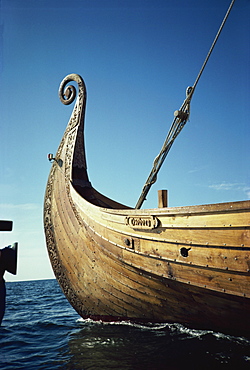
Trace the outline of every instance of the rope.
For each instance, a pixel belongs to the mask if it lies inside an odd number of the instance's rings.
[[[172,145],[174,141],[181,131],[185,125],[188,120],[190,113],[190,104],[194,91],[203,72],[210,56],[218,39],[227,19],[235,1],[236,0],[232,0],[232,1],[224,18],[218,31],[202,66],[192,87],[188,87],[186,91],[186,98],[183,103],[179,110],[175,111],[174,114],[175,117],[173,121],[167,136],[160,152],[153,162],[153,167],[145,183],[138,201],[134,209],[139,209],[144,201],[152,185],[156,182],[158,173]]]
[[[234,4],[235,0],[232,0],[232,1],[225,16],[219,29],[212,44],[204,62],[195,81],[193,85],[193,89],[195,89],[196,86],[206,65],[211,54],[217,41],[224,26],[231,10]]]

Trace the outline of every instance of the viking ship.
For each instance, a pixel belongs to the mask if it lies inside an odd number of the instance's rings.
[[[79,75],[70,74],[62,82],[59,89],[60,100],[65,104],[70,104],[76,99],[74,108],[56,155],[48,154],[52,165],[46,189],[44,204],[44,226],[48,252],[55,275],[67,299],[81,317],[107,321],[120,320],[128,320],[140,322],[177,322],[193,328],[201,328],[248,335],[250,330],[250,201],[245,201],[178,207],[167,207],[166,191],[159,191],[159,208],[149,209],[140,209],[140,204],[134,208],[127,207],[101,194],[94,188],[89,180],[86,163],[84,137],[84,116],[86,104],[86,88],[83,80]],[[188,116],[190,100],[194,89],[188,88],[187,97],[181,109],[176,113],[174,122],[178,132],[183,126]],[[161,154],[165,155],[172,143],[171,138]],[[156,172],[155,165],[151,177],[151,183],[156,180]],[[76,93],[75,83],[79,86]],[[143,190],[148,188],[148,181]],[[68,84],[74,80],[73,86]]]

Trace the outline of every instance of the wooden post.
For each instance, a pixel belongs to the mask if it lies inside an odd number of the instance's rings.
[[[158,190],[158,208],[161,208],[168,207],[168,191],[166,190]]]

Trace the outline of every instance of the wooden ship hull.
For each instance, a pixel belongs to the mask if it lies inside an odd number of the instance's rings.
[[[86,92],[83,80],[77,75],[69,75],[63,81],[60,87],[60,98],[66,105],[74,99],[73,86],[66,88],[68,82],[74,80],[78,85],[78,95],[74,109],[55,158],[49,157],[53,162],[47,185],[44,206],[44,226],[49,257],[56,277],[65,295],[78,314],[84,318],[111,320],[129,320],[141,322],[178,322],[193,328],[201,328],[246,335],[250,332],[250,201],[246,201],[185,207],[161,207],[154,209],[132,209],[118,203],[98,193],[89,182],[86,165],[83,132]]]

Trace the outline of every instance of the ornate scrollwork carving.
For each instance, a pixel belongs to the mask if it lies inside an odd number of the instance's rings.
[[[78,126],[78,130],[76,139],[74,145],[74,159],[72,165],[74,167],[82,168],[86,168],[86,160],[84,144],[84,138],[83,134],[84,124],[84,118],[86,103],[86,96],[87,96],[85,84],[83,80],[80,75],[74,74],[70,74],[64,78],[60,85],[59,90],[59,97],[61,102],[66,105],[71,104],[74,100],[76,96],[76,88],[72,85],[67,86],[67,84],[73,81],[77,82],[78,88],[78,96],[66,130],[62,142],[64,142],[65,138],[71,130]],[[58,152],[60,152],[60,145]]]
[[[55,235],[53,223],[52,218],[52,204],[53,184],[55,173],[56,165],[53,165],[51,171],[48,181],[45,197],[44,206],[44,225],[46,241],[49,256],[54,273],[65,295],[71,304],[80,315],[87,314],[83,304],[78,298],[73,289],[70,281],[68,278],[63,265],[59,256],[57,243]]]
[[[81,101],[84,94],[86,95],[86,90],[85,85],[83,80],[80,75],[74,74],[70,74],[65,77],[61,83],[59,89],[59,96],[60,100],[63,104],[68,105],[72,103],[75,99],[76,95],[76,90],[75,86],[72,85],[66,86],[69,82],[75,81],[78,85],[79,90],[78,97],[79,97]]]
[[[72,166],[76,166],[80,168],[86,167],[83,132],[85,107],[86,103],[86,90],[84,82],[80,76],[75,74],[71,74],[64,78],[59,89],[59,96],[62,103],[67,105],[73,102],[76,96],[76,90],[74,86],[65,86],[71,81],[75,81],[78,85],[78,96],[70,119],[56,154],[56,158],[63,158],[64,165],[62,169],[64,171],[65,185],[65,195],[69,201],[79,223],[82,224],[82,221],[73,203],[70,193],[70,186]],[[72,305],[80,315],[87,314],[83,304],[76,294],[73,288],[67,273],[61,260],[54,228],[53,211],[53,201],[54,183],[56,176],[56,172],[58,168],[56,160],[52,166],[47,185],[44,203],[44,227],[48,252],[53,270],[58,281],[64,293]]]
[[[74,100],[76,96],[76,90],[74,86],[73,85],[68,85],[64,91],[65,86],[64,85],[62,89],[60,85],[60,92],[61,94],[59,96],[60,99],[63,104],[67,105],[71,104]]]

